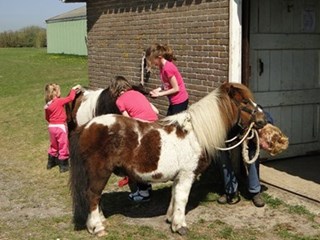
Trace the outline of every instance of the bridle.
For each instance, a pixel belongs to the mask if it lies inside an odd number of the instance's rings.
[[[252,100],[250,99],[246,99],[241,102],[241,103],[233,99],[232,101],[234,102],[238,109],[238,119],[236,125],[238,127],[246,133],[242,134],[238,134],[234,137],[231,139],[226,140],[225,143],[229,143],[234,141],[239,138],[241,140],[235,144],[229,147],[224,148],[216,147],[216,149],[223,151],[227,151],[233,149],[237,147],[241,144],[247,139],[250,132],[251,132],[251,137],[248,138],[250,139],[254,137],[259,138],[256,136],[258,136],[256,131],[253,127],[255,123],[254,120],[253,122],[256,113],[259,112],[263,112],[262,108]],[[243,111],[249,114],[250,114],[250,121],[249,119],[250,124],[249,126],[245,126],[242,122],[241,115],[242,110]],[[245,105],[249,104],[254,108],[252,109],[248,108],[247,106],[242,106],[243,102]]]
[[[246,127],[245,124],[242,123],[241,114],[242,111],[247,113],[250,115],[250,119],[249,122],[252,123],[257,112],[263,112],[262,108],[251,99],[246,99],[244,100],[240,103],[234,99],[232,100],[238,108],[238,117],[237,124],[235,124],[243,130],[247,129],[247,125]],[[250,104],[253,108],[251,109],[246,106],[241,105],[244,103],[246,105]]]

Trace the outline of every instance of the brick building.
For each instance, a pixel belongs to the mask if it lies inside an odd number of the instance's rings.
[[[290,148],[282,157],[296,156],[312,152],[320,152],[320,86],[319,82],[320,18],[320,2],[316,0],[288,0],[284,1],[266,0],[135,0],[62,0],[66,2],[86,2],[87,8],[88,64],[90,87],[106,87],[115,75],[122,75],[136,83],[140,83],[141,69],[141,60],[144,49],[154,42],[169,44],[174,50],[177,59],[176,64],[183,76],[190,95],[190,103],[195,102],[225,81],[245,83],[254,92],[257,102],[261,104],[273,115],[275,122],[290,138]],[[150,89],[160,85],[156,68],[145,85],[146,89]],[[161,98],[151,101],[164,113],[167,106],[167,99]]]
[[[144,50],[151,44],[156,42],[169,44],[173,48],[177,59],[176,63],[185,80],[192,102],[205,95],[222,82],[228,80],[229,46],[229,4],[227,0],[215,1],[129,1],[122,0],[118,1],[89,1],[87,3],[88,47],[89,79],[91,87],[105,87],[115,75],[122,75],[139,84],[141,73],[141,60]],[[149,81],[145,83],[146,88],[152,88],[159,84],[157,69],[154,69]],[[165,110],[167,105],[167,99],[159,99],[158,108]]]

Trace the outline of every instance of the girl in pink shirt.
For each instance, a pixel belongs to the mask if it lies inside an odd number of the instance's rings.
[[[120,112],[125,116],[141,120],[142,121],[152,122],[158,120],[158,109],[141,93],[132,89],[132,85],[128,81],[127,79],[121,76],[117,76],[111,83],[110,89],[113,96],[117,99],[116,104]],[[137,191],[129,194],[129,199],[136,202],[149,201],[150,197],[151,185],[144,183],[137,183]],[[127,183],[128,178],[126,178],[120,181]]]
[[[182,77],[179,71],[175,65],[172,61],[176,60],[174,56],[171,48],[165,45],[155,44],[147,49],[146,53],[146,57],[150,66],[154,65],[159,67],[160,72],[160,76],[162,83],[162,87],[154,89],[150,92],[151,96],[154,97],[167,96],[169,100],[169,106],[167,116],[172,115],[178,113],[187,109],[188,105],[188,94]]]
[[[49,124],[48,127],[50,141],[50,145],[48,151],[48,157],[47,170],[59,165],[60,173],[68,171],[69,167],[68,158],[69,160],[69,151],[68,130],[66,124],[67,117],[65,110],[64,105],[74,100],[76,93],[81,87],[80,85],[73,87],[68,96],[64,98],[60,98],[61,94],[60,86],[57,84],[47,84],[45,87],[45,100],[46,104],[44,108],[45,110],[45,117]]]

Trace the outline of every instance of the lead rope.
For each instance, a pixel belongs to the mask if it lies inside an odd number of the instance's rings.
[[[234,145],[230,147],[225,148],[215,147],[217,150],[223,151],[227,151],[235,148],[240,145],[240,144],[244,142],[244,141],[247,137],[253,127],[254,123],[255,122],[252,122],[249,127],[246,133],[242,139],[237,143]],[[230,139],[232,140],[228,140],[225,142],[229,142],[234,139]]]
[[[252,133],[250,137],[249,137],[243,141],[242,148],[242,153],[243,161],[247,164],[251,164],[255,162],[258,158],[260,153],[260,149],[259,138],[257,130],[253,129],[252,128]],[[248,144],[248,140],[249,140],[255,137],[256,139],[256,149],[254,157],[251,160],[249,157]]]
[[[144,69],[145,61],[145,52],[143,52],[143,55],[141,61],[141,76],[140,83],[143,87],[144,85],[144,73],[145,67]]]

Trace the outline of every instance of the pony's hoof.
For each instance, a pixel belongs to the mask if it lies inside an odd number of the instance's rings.
[[[188,229],[185,227],[181,227],[181,228],[177,230],[177,234],[178,233],[182,236],[186,235],[188,233]]]
[[[102,237],[107,235],[106,231],[104,230],[102,230],[98,232],[95,234],[97,237]]]

